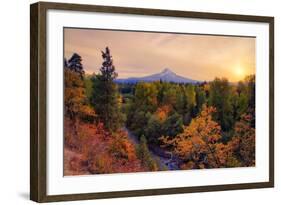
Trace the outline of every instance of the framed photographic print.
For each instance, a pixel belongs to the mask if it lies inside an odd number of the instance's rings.
[[[30,183],[31,201],[44,202],[184,193],[274,187],[274,17],[163,10],[39,2],[31,5],[31,22],[30,27],[31,37],[31,100],[30,111],[31,123]]]

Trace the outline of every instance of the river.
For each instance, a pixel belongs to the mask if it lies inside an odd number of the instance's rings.
[[[166,157],[159,153],[160,148],[154,149],[153,148],[148,146],[149,150],[150,153],[153,159],[158,162],[159,167],[160,165],[160,170],[179,170],[178,162],[175,159],[172,155],[172,153],[165,152]],[[134,145],[139,145],[140,142],[139,141],[137,137],[129,130],[125,127],[124,126],[123,131],[127,132],[127,134],[129,138]],[[162,149],[161,151],[164,153],[164,152]]]

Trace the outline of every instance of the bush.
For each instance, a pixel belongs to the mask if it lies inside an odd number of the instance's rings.
[[[123,136],[115,136],[112,143],[110,147],[110,152],[117,158],[122,158],[130,161],[136,159],[136,156],[135,149],[132,143],[130,143],[128,139],[127,139]]]
[[[112,167],[112,162],[111,158],[106,155],[102,154],[97,154],[96,156],[92,157],[92,159],[89,165],[88,170],[93,174],[100,174],[111,173],[113,172]]]

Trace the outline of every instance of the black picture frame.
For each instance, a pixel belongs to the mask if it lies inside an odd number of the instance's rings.
[[[274,187],[274,17],[257,16],[194,12],[166,10],[147,9],[139,8],[115,7],[90,5],[58,3],[38,2],[30,6],[30,82],[30,153],[30,199],[37,202],[51,202],[56,201],[79,200],[109,198],[170,194],[216,191],[261,188]],[[170,188],[142,190],[122,191],[83,194],[79,193],[64,195],[47,195],[46,189],[47,185],[47,164],[46,155],[47,151],[46,147],[47,129],[46,123],[47,111],[47,104],[46,55],[46,41],[47,37],[46,28],[46,14],[49,9],[56,10],[75,11],[112,13],[125,14],[148,15],[163,17],[174,17],[223,20],[251,22],[261,22],[269,24],[269,81],[270,85],[269,92],[269,122],[264,122],[269,124],[269,181],[265,182],[220,185],[187,187]]]

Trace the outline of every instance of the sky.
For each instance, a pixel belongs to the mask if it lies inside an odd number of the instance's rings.
[[[212,80],[216,77],[226,77],[232,82],[243,80],[246,75],[255,74],[255,38],[251,37],[243,37],[223,36],[184,34],[141,32],[102,30],[90,29],[64,28],[64,55],[68,60],[74,52],[78,53],[82,58],[82,63],[86,72],[90,74],[94,73],[98,73],[102,63],[101,51],[107,46],[110,48],[111,53],[116,70],[118,73],[118,78],[140,77],[158,73],[167,68],[181,76],[202,81],[208,81]]]

